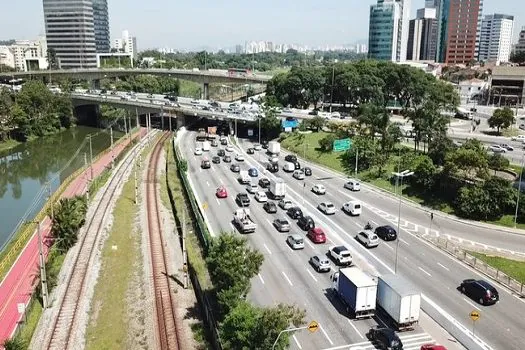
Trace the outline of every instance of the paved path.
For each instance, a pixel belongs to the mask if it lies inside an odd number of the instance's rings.
[[[35,279],[39,275],[38,252],[38,236],[35,229],[35,232],[0,285],[0,349],[5,339],[10,338],[15,330],[22,315],[18,311],[18,304],[28,305],[34,287]],[[62,194],[61,198],[84,194],[86,191],[91,171],[89,167],[75,179],[69,185]],[[112,155],[109,150],[93,164],[93,174],[95,177],[101,174],[105,168],[111,165]],[[46,217],[41,223],[41,227],[44,241],[44,251],[46,258],[48,254],[51,223],[50,217]],[[114,149],[114,155],[117,156],[129,142],[129,138],[116,145]],[[146,133],[146,129],[141,129],[142,136]]]

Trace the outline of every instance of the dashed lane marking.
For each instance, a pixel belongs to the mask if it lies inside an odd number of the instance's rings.
[[[331,346],[332,345],[334,344],[332,340],[330,339],[328,335],[324,329],[321,325],[320,323],[319,326],[319,327],[324,335],[329,342]]]
[[[269,255],[272,255],[272,253],[266,244],[263,243],[263,245],[267,251]]]
[[[441,267],[447,271],[450,271],[450,269],[438,262],[437,264]]]
[[[290,285],[290,286],[294,286],[293,285],[291,281],[287,275],[286,275],[284,271],[281,271],[282,274],[287,281]]]
[[[297,339],[295,334],[292,336],[296,344],[299,349],[302,349],[302,347],[298,340]]]
[[[422,268],[418,266],[418,269],[422,271],[422,272],[426,274],[430,277],[432,277],[431,274]]]
[[[348,322],[355,331],[359,336],[361,339],[365,339],[365,338],[359,331],[355,325],[351,320],[347,319]]]
[[[259,272],[258,276],[262,284],[265,284],[264,280]]]
[[[318,282],[317,278],[313,275],[311,271],[307,268],[306,270],[308,273],[312,278],[315,282]]]

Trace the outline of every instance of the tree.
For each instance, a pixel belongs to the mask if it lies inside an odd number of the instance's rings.
[[[309,123],[311,128],[315,129],[317,133],[318,132],[326,125],[326,118],[319,116],[314,116],[310,121]]]
[[[500,154],[494,153],[488,156],[488,167],[492,169],[496,172],[496,171],[505,169],[509,167],[510,163],[509,159],[508,159]]]
[[[3,345],[5,350],[23,350],[28,348],[28,346],[24,340],[20,337],[16,337],[9,339],[8,339],[4,341]]]
[[[487,220],[489,217],[491,207],[489,194],[479,185],[474,185],[472,186],[468,185],[463,187],[459,190],[455,205],[455,210],[457,214],[463,217],[476,220]]]
[[[290,327],[290,326],[299,327],[305,324],[305,318],[306,314],[305,310],[300,309],[295,306],[283,304],[278,304],[277,306],[270,308],[264,308],[259,319],[258,325],[254,339],[255,349],[271,349],[273,344],[281,331]],[[275,349],[288,349],[290,333],[286,333],[281,335]]]
[[[499,219],[502,215],[511,210],[514,209],[516,194],[515,190],[510,186],[510,182],[506,180],[496,176],[492,176],[483,183],[483,188],[487,193],[490,199],[489,203],[490,207],[490,211],[489,216],[492,219]]]
[[[85,196],[75,196],[76,197],[62,199],[54,206],[54,215],[52,225],[51,232],[56,242],[57,249],[65,252],[75,245],[77,241],[79,229],[85,224],[85,217],[87,210],[87,201]]]
[[[379,152],[379,146],[376,140],[372,139],[363,136],[357,135],[352,140],[352,147],[346,152],[344,156],[344,160],[343,164],[349,171],[353,172],[355,168],[356,160],[357,155],[357,163],[358,171],[363,171],[368,169],[376,163],[375,159]]]
[[[510,62],[517,63],[524,63],[525,61],[525,51],[516,51],[518,52],[513,52],[510,57]]]
[[[48,65],[48,69],[52,70],[55,69],[59,69],[58,58],[57,60],[56,52],[54,48],[48,48],[47,53]]]
[[[327,134],[326,136],[319,140],[319,144],[320,148],[323,152],[331,152],[333,148],[333,144],[336,139],[336,136],[333,134]]]
[[[488,166],[487,153],[482,143],[476,139],[468,139],[462,146],[446,155],[445,162],[445,173],[448,174],[458,176],[464,179],[471,180],[476,180],[476,178],[486,178],[487,176]]]
[[[515,121],[514,114],[512,110],[508,107],[504,107],[503,109],[499,108],[494,111],[492,116],[488,120],[489,127],[493,128],[497,128],[497,133],[499,134],[501,128],[505,129],[511,126]]]
[[[255,334],[261,314],[261,309],[252,305],[246,301],[240,301],[225,317],[219,328],[220,334],[220,338],[223,340],[225,348],[234,349],[244,349],[257,348],[254,342]]]
[[[445,135],[439,135],[434,138],[429,142],[428,149],[428,155],[436,166],[441,166],[445,164],[446,155],[452,151],[457,148],[451,139]]]
[[[422,190],[426,192],[431,192],[434,188],[436,176],[438,172],[430,157],[426,155],[421,155],[415,159],[413,163],[411,168],[414,172],[414,175],[410,179],[414,185],[418,187]]]

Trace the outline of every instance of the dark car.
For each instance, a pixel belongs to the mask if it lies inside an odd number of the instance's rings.
[[[387,328],[372,328],[366,335],[369,340],[377,345],[380,345],[380,349],[399,350],[403,350],[403,345],[401,340],[394,330]]]
[[[251,200],[250,199],[247,193],[238,193],[236,197],[236,202],[237,202],[239,206],[244,207],[249,206]]]
[[[374,232],[377,236],[386,241],[391,241],[396,240],[397,236],[397,232],[396,231],[392,226],[388,225],[383,225],[385,226],[379,226],[375,228]]]
[[[499,301],[499,295],[495,287],[486,281],[483,280],[467,279],[461,283],[460,288],[462,293],[468,296],[472,299],[478,301],[482,305],[489,305],[494,304]]]
[[[299,162],[297,161],[295,161],[294,164],[296,170],[302,169],[301,168],[301,166]]]
[[[227,163],[231,163],[232,159],[231,156],[227,155],[225,155],[223,159],[224,162]]]
[[[219,149],[217,153],[217,155],[221,157],[225,156],[225,150],[223,149]]]
[[[255,152],[253,148],[248,148],[247,150],[247,154],[254,154]]]
[[[237,164],[233,164],[230,166],[230,170],[235,173],[241,172],[240,171],[240,166]]]
[[[300,228],[305,231],[307,231],[315,227],[315,223],[313,219],[309,216],[303,216],[299,218],[297,223]]]
[[[269,179],[265,178],[261,178],[258,183],[261,188],[268,188],[270,186],[270,182]]]
[[[216,156],[212,157],[212,162],[216,164],[218,164],[222,161],[221,160],[219,156]]]
[[[291,218],[295,220],[301,218],[303,215],[302,210],[298,207],[292,207],[287,210],[287,215]]]
[[[258,177],[258,170],[255,168],[250,168],[248,171],[249,176],[252,177]]]
[[[267,170],[272,173],[275,173],[279,171],[279,167],[278,163],[268,163],[266,167]]]
[[[304,167],[303,171],[306,177],[307,176],[311,176],[312,174],[312,169],[308,167]]]
[[[297,161],[297,157],[294,155],[286,155],[285,157],[285,161],[289,162],[294,163]]]
[[[265,140],[263,140],[262,142],[261,140],[261,145],[263,149],[267,149],[269,145],[269,142]]]
[[[203,169],[207,169],[211,168],[211,165],[209,160],[202,160],[201,164],[201,168]]]
[[[277,206],[274,202],[270,201],[268,201],[263,205],[263,209],[268,213],[276,213],[277,211]]]
[[[221,145],[227,145],[228,143],[227,139],[226,138],[222,138],[220,141]]]

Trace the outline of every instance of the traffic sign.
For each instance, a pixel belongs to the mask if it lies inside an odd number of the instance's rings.
[[[350,149],[352,143],[350,138],[344,138],[346,139],[335,140],[333,143],[333,151],[336,152],[345,151]]]
[[[319,324],[315,321],[311,321],[309,325],[308,326],[308,330],[312,333],[316,332],[318,330],[319,326]]]
[[[480,315],[479,311],[475,310],[473,310],[472,312],[471,310],[469,317],[470,315],[470,317],[473,321],[477,321],[480,317]]]

